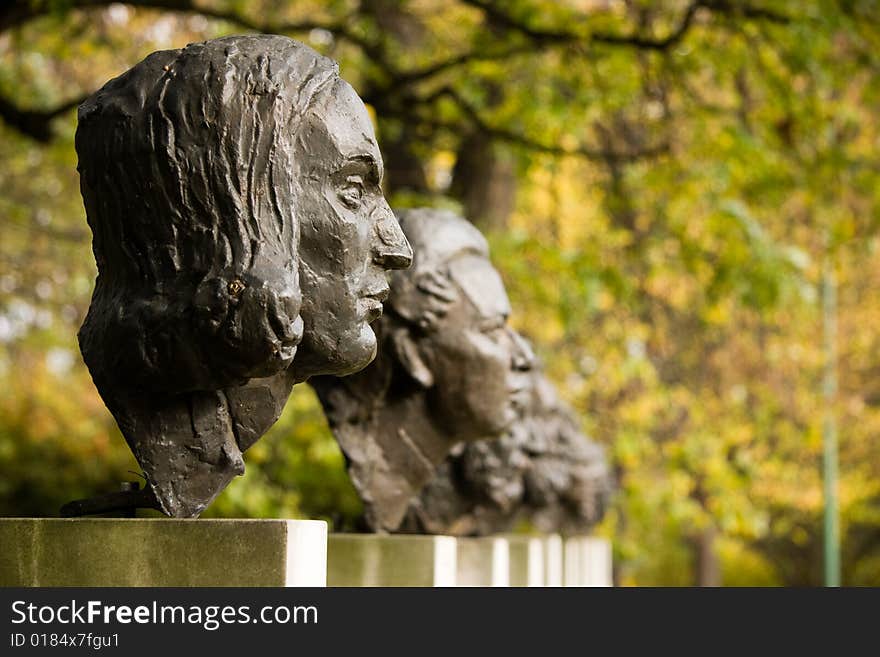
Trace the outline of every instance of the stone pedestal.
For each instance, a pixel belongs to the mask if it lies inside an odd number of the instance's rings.
[[[564,547],[562,538],[559,535],[553,534],[543,538],[544,562],[544,586],[551,587],[559,587],[563,586],[563,571]]]
[[[540,537],[516,535],[511,535],[506,537],[509,547],[509,585],[516,587],[540,587],[545,585],[545,541]]]
[[[79,519],[12,519],[0,519],[0,586],[377,586],[611,586],[611,543],[601,538],[515,535],[479,538],[457,538],[442,536],[331,534],[328,539],[326,522],[305,520],[204,520],[83,518]]]
[[[597,587],[612,586],[612,563],[610,542],[606,539],[590,537],[572,537],[566,539],[564,543],[564,586],[579,586]]]
[[[158,586],[162,587],[233,586],[325,586],[326,580],[327,525],[324,521],[302,520],[124,519],[97,518],[55,519],[6,519],[0,519],[0,586]]]
[[[507,538],[494,537],[457,539],[457,569],[456,586],[492,586],[505,587],[510,585],[510,554],[509,543]]]
[[[330,534],[328,541],[328,585],[356,587],[371,586],[414,586],[421,587],[444,586],[456,586],[456,538],[443,536]]]

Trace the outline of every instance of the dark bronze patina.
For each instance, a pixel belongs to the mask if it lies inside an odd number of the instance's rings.
[[[603,449],[582,434],[575,417],[540,370],[532,369],[534,358],[527,342],[505,324],[510,309],[502,282],[490,263],[485,239],[471,223],[447,211],[423,209],[400,212],[401,225],[415,251],[413,269],[393,274],[387,314],[376,324],[381,346],[377,360],[362,372],[347,378],[319,377],[311,380],[326,411],[332,429],[345,454],[351,479],[364,501],[367,525],[374,530],[479,535],[508,531],[522,520],[543,531],[585,532],[602,517],[612,487]]]
[[[435,477],[412,503],[402,529],[406,531],[458,535],[486,535],[510,531],[522,523],[539,531],[585,534],[603,517],[612,489],[612,479],[602,447],[589,439],[580,431],[576,416],[559,398],[555,389],[539,368],[531,373],[531,387],[521,417],[501,439],[464,444],[440,466]]]
[[[392,274],[387,313],[374,325],[381,344],[376,361],[360,373],[345,378],[319,377],[311,380],[324,407],[329,423],[346,457],[349,474],[364,503],[367,523],[376,531],[397,531],[413,498],[433,479],[437,468],[459,443],[501,437],[516,419],[533,358],[530,347],[506,324],[510,306],[501,279],[490,263],[487,242],[472,224],[450,212],[427,209],[400,212],[400,223],[414,250],[413,268]]]
[[[335,62],[286,37],[262,35],[228,37],[155,53],[109,83],[80,106],[76,141],[83,198],[92,232],[98,276],[92,302],[79,334],[81,351],[95,383],[145,474],[145,491],[131,491],[133,506],[154,506],[169,516],[196,517],[244,467],[242,454],[277,420],[294,384],[317,374],[345,375],[363,368],[376,354],[376,338],[368,324],[379,315],[388,292],[385,270],[409,266],[412,253],[380,190],[382,162],[367,112],[353,89],[339,77]]]

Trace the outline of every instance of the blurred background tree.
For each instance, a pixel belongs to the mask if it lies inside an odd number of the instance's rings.
[[[53,515],[63,501],[112,489],[134,462],[82,364],[74,337],[89,302],[95,272],[72,150],[76,106],[85,97],[152,51],[232,33],[266,32],[292,35],[333,58],[371,108],[386,161],[388,194],[397,207],[428,204],[456,207],[488,234],[515,306],[514,325],[532,339],[562,393],[583,416],[586,431],[608,447],[619,481],[619,494],[600,531],[613,539],[618,584],[820,584],[822,580],[822,304],[818,293],[823,262],[832,262],[838,282],[839,390],[832,405],[840,426],[840,494],[844,584],[880,584],[880,263],[878,259],[880,204],[880,7],[871,0],[557,0],[154,0],[114,3],[97,0],[27,0],[0,5],[0,398],[0,511],[4,515]],[[361,508],[310,388],[299,385],[278,425],[248,453],[248,478],[234,482],[210,509],[212,515],[325,517],[338,529],[356,529]]]

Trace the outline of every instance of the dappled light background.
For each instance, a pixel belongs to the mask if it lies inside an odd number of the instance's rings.
[[[805,585],[822,583],[822,433],[825,420],[834,417],[839,434],[842,583],[880,585],[880,184],[880,8],[872,1],[682,0],[510,0],[166,1],[161,11],[131,3],[33,1],[0,7],[0,515],[54,515],[65,501],[115,489],[137,466],[90,380],[74,337],[89,304],[95,271],[79,190],[73,141],[76,103],[152,51],[233,33],[260,31],[290,34],[335,59],[371,110],[386,161],[388,196],[396,208],[428,204],[456,208],[486,232],[513,302],[513,325],[530,338],[561,394],[580,414],[585,432],[608,448],[619,491],[598,532],[613,539],[616,583],[627,585]],[[208,511],[211,516],[307,517],[328,519],[338,531],[359,528],[360,507],[320,408],[308,386],[297,386],[280,422],[247,453],[247,476],[234,482]],[[838,391],[822,393],[828,363],[836,367]],[[837,320],[836,355],[824,342],[830,317]],[[837,292],[832,305],[822,285]]]

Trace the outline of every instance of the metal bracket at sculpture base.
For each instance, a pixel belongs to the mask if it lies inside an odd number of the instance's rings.
[[[121,517],[134,517],[137,509],[142,508],[161,510],[159,503],[149,486],[141,489],[138,482],[123,482],[119,491],[96,496],[84,499],[71,501],[61,507],[60,512],[61,517],[79,517],[83,516],[118,512]]]

